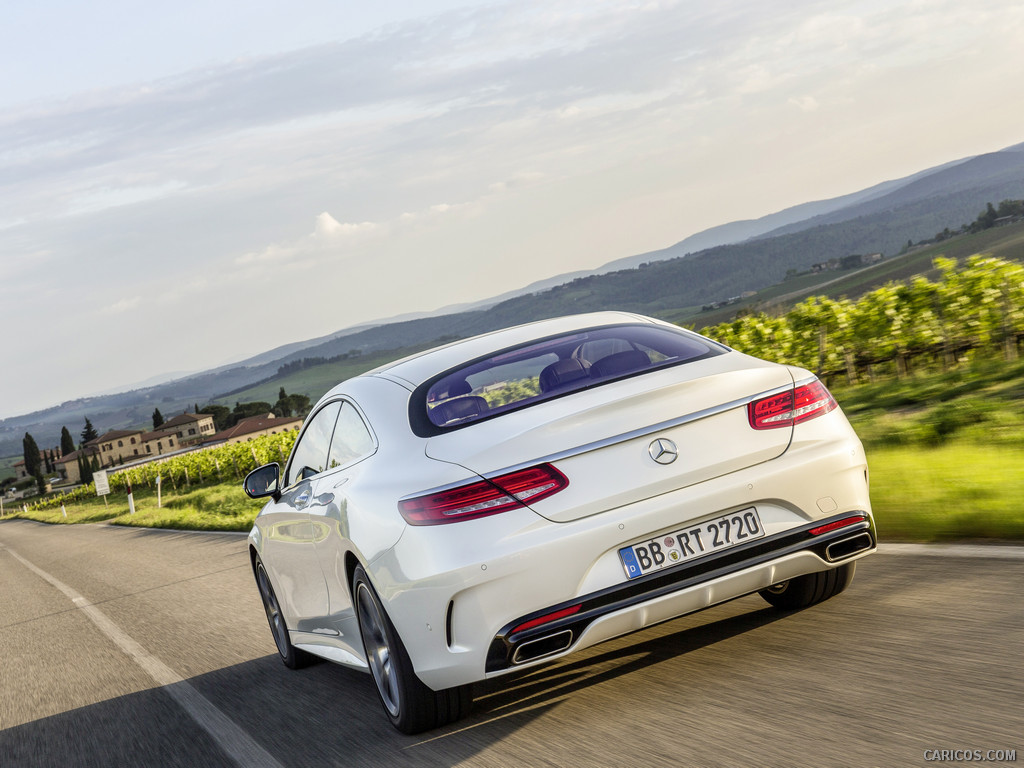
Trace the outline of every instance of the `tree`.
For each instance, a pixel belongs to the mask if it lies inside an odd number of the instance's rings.
[[[83,484],[89,484],[93,479],[93,467],[90,463],[83,450],[79,453],[78,460],[80,482]],[[94,467],[98,470],[98,465]],[[95,465],[95,456],[93,459]]]
[[[236,424],[242,419],[267,413],[273,411],[273,406],[268,402],[256,401],[258,402],[242,403],[236,402],[235,408],[231,415],[231,420],[230,427]]]
[[[291,417],[293,408],[292,403],[283,386],[279,390],[279,396],[277,401],[274,405],[272,411],[276,417]]]
[[[160,411],[159,408],[155,408],[152,417],[153,429],[156,430],[160,428],[164,424],[165,420]]]
[[[97,439],[100,436],[93,426],[88,416],[85,420],[85,426],[81,434],[81,439],[83,446],[93,440]]]
[[[35,476],[41,472],[42,462],[38,445],[30,433],[26,432],[23,441],[23,456],[25,464],[25,468],[28,475]]]
[[[201,412],[213,417],[215,429],[218,431],[224,430],[230,426],[231,410],[225,406],[211,404],[204,406]]]
[[[75,451],[75,445],[72,437],[66,426],[62,426],[60,448],[62,457]]]
[[[309,396],[297,394],[286,395],[282,386],[278,401],[273,407],[272,412],[278,417],[302,416],[309,410],[310,404]]]
[[[299,394],[291,394],[288,398],[295,416],[304,416],[309,411],[310,405],[310,399],[308,396]]]

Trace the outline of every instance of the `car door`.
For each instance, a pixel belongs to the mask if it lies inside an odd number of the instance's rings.
[[[326,579],[329,595],[330,615],[325,625],[336,633],[337,641],[359,655],[361,647],[346,572],[346,553],[351,550],[352,526],[360,524],[353,520],[352,513],[359,501],[353,495],[367,466],[365,460],[377,451],[377,442],[361,413],[351,402],[344,400],[341,405],[328,456],[328,469],[317,481],[316,490],[318,505],[309,509],[316,552]]]
[[[325,405],[308,421],[293,450],[285,470],[280,498],[263,516],[264,560],[289,627],[298,631],[310,631],[321,624],[329,609],[329,598],[325,580],[316,554],[310,512],[319,506],[315,490],[317,478],[329,467],[328,453],[335,424],[341,405],[338,401]]]

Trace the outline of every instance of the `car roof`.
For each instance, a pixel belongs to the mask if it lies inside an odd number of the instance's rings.
[[[390,363],[368,372],[362,375],[382,375],[403,380],[415,387],[440,373],[460,364],[504,349],[551,336],[592,328],[629,323],[657,323],[658,321],[641,315],[616,311],[600,312],[572,315],[537,321],[480,335],[467,339],[457,341]]]

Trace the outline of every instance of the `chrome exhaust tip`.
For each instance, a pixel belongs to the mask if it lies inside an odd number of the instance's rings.
[[[827,561],[834,562],[845,559],[863,551],[870,549],[873,545],[873,540],[871,536],[866,530],[853,536],[838,540],[829,544],[825,549],[825,557]]]
[[[512,664],[520,664],[554,654],[566,649],[571,645],[573,638],[572,630],[566,630],[525,642],[516,649],[512,659]]]

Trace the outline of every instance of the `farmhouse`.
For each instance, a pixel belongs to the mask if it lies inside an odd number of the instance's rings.
[[[276,417],[272,412],[241,419],[235,426],[216,433],[209,439],[208,444],[230,444],[248,441],[260,436],[280,433],[292,430],[298,430],[301,426],[303,421],[302,417]]]
[[[188,445],[201,442],[214,434],[215,430],[213,416],[209,414],[194,414],[186,412],[163,423],[159,429],[163,431],[173,431],[177,439],[176,444],[181,445]]]
[[[177,428],[166,429],[166,425],[158,429],[141,435],[142,447],[142,455],[149,457],[149,456],[160,455],[166,452],[176,451],[182,445],[179,441]]]
[[[100,466],[105,467],[111,467],[142,455],[141,437],[144,431],[136,429],[137,430],[116,430],[110,431],[86,443],[83,447],[87,449],[97,448]]]

